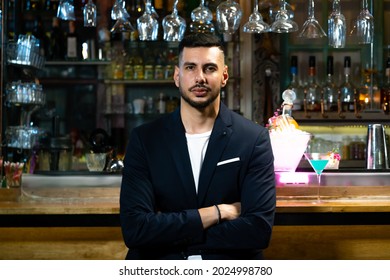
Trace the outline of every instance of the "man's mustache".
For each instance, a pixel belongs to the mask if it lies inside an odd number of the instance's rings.
[[[190,88],[190,90],[192,90],[198,88],[203,89],[210,90],[210,88],[202,84],[197,84]]]

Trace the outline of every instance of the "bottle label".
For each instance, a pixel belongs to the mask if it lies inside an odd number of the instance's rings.
[[[75,37],[68,37],[67,40],[67,57],[72,58],[77,58],[77,38]]]

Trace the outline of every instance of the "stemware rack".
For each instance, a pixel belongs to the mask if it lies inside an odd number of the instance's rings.
[[[34,81],[23,82],[19,80],[10,82],[6,85],[5,98],[7,106],[18,106],[22,108],[22,112],[20,118],[20,124],[17,126],[8,126],[5,131],[5,140],[7,147],[25,150],[31,149],[39,142],[39,138],[44,132],[39,128],[30,125],[31,116],[39,107],[44,105],[46,101],[46,97],[42,86]],[[35,71],[43,68],[45,61],[44,57],[39,52],[39,41],[32,35],[19,35],[18,43],[8,43],[7,48],[7,60],[8,64],[18,67],[27,68],[29,73],[33,73]]]

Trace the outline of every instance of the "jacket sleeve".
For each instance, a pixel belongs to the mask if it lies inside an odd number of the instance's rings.
[[[274,221],[274,215],[276,204],[276,200],[275,179],[273,161],[273,155],[269,137],[267,130],[261,130],[256,141],[256,143],[243,171],[243,177],[240,181],[241,199],[241,214],[239,218],[231,221],[226,221],[214,226],[207,230],[205,242],[204,246],[208,248],[221,249],[263,249],[267,247],[270,241],[272,229]]]
[[[144,146],[139,137],[136,129],[134,129],[131,134],[125,157],[120,196],[120,215],[122,231],[125,243],[128,248],[153,247],[158,246],[167,247],[186,245],[202,238],[204,233],[199,213],[197,209],[191,209],[175,212],[160,213],[156,208],[155,195],[150,178],[150,173],[148,169],[146,152]]]

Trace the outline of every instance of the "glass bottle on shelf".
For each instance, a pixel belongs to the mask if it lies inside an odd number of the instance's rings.
[[[390,57],[388,57],[386,62],[386,66],[385,73],[384,82],[381,91],[381,96],[382,108],[383,110],[386,114],[390,114]]]
[[[305,87],[304,91],[305,99],[304,101],[305,111],[320,111],[320,109],[321,89],[317,83],[316,76],[316,57],[314,56],[310,56],[309,59],[309,68],[307,85]]]
[[[380,109],[380,97],[381,93],[376,80],[376,71],[372,69],[363,69],[363,78],[362,83],[359,89],[359,101],[358,105],[360,111],[375,111]]]
[[[53,17],[52,22],[52,28],[50,34],[50,57],[48,57],[52,60],[63,60],[65,57],[66,47],[64,43],[65,39],[65,35],[60,25],[60,19],[56,17]]]
[[[66,58],[69,60],[78,60],[80,57],[79,42],[78,34],[76,32],[76,25],[75,21],[69,21],[69,31],[66,37],[66,47],[67,49],[66,54]]]
[[[290,89],[294,91],[296,95],[296,98],[293,105],[292,110],[301,111],[303,108],[303,104],[304,94],[303,89],[299,83],[298,78],[298,57],[296,56],[291,56],[291,60],[290,71],[291,79],[290,83],[286,89]]]
[[[343,80],[340,86],[339,94],[340,98],[339,105],[341,111],[346,112],[353,112],[355,111],[356,95],[356,89],[351,80],[351,60],[350,56],[346,56],[344,59],[344,67]]]
[[[50,45],[49,38],[46,34],[45,30],[44,29],[42,18],[38,15],[34,21],[34,25],[32,35],[34,35],[39,41],[39,49],[40,55],[46,58],[49,56],[50,50],[49,52]]]
[[[325,83],[323,90],[323,110],[326,111],[336,112],[337,110],[337,98],[338,94],[337,92],[338,90],[334,82],[334,71],[333,56],[328,56],[327,61],[327,75]]]

